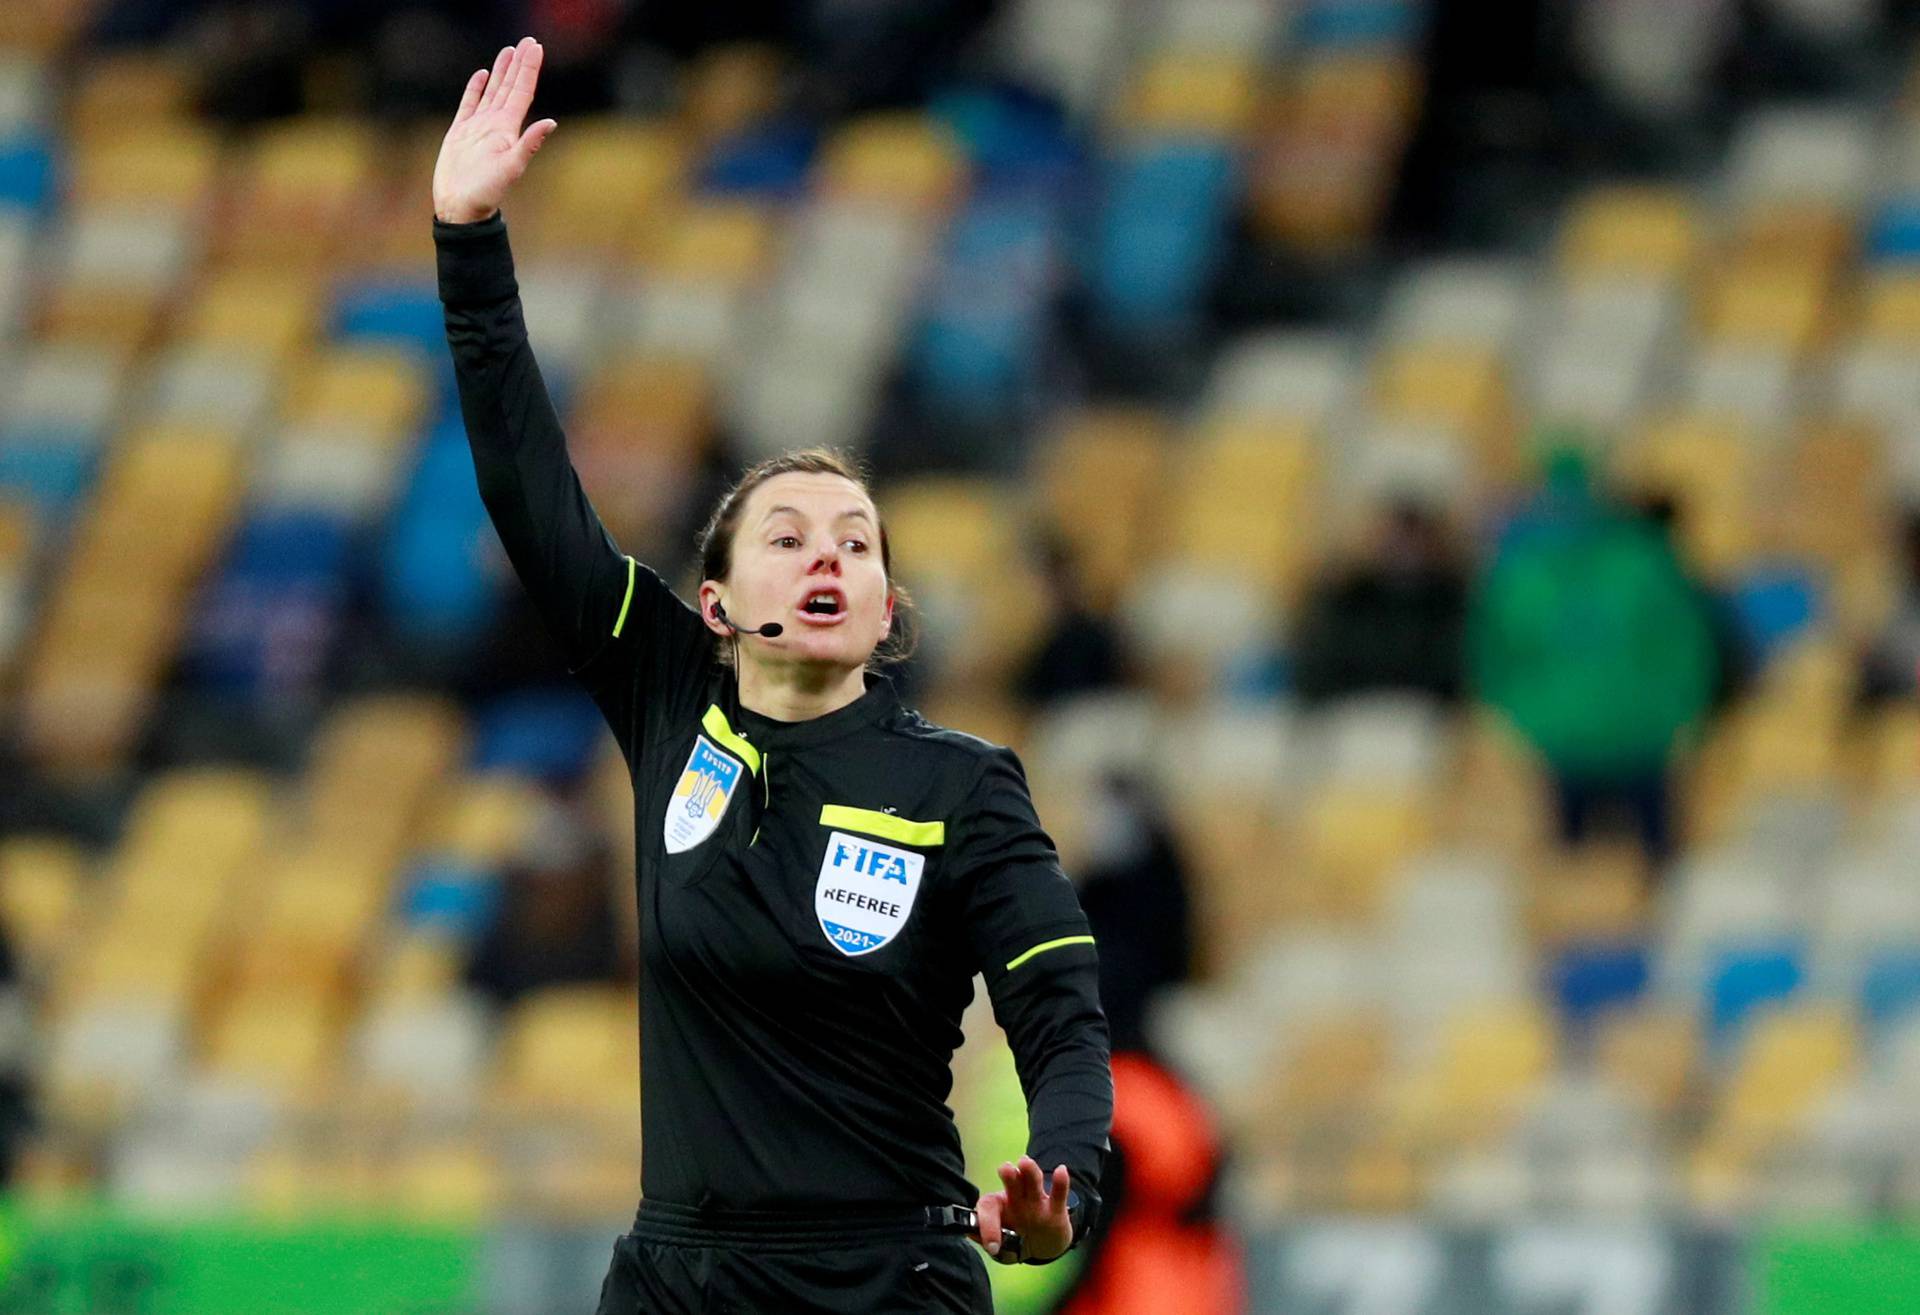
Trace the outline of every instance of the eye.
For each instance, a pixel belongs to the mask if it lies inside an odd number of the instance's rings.
[[[850,538],[844,541],[849,550],[856,553],[863,553],[867,551],[868,544],[862,539],[856,538]]]
[[[782,534],[773,540],[773,546],[783,548],[796,548],[800,546],[800,540],[797,536],[790,534]]]

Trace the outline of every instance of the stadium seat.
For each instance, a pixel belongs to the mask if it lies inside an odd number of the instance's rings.
[[[1321,333],[1277,332],[1246,336],[1228,345],[1216,362],[1207,386],[1203,410],[1210,415],[1296,424],[1317,433],[1348,404],[1355,380],[1355,345],[1338,335]]]
[[[93,55],[77,71],[72,97],[63,114],[70,131],[82,142],[111,139],[161,124],[190,123],[196,72],[185,52],[159,48],[129,48]],[[84,7],[74,7],[76,17]]]
[[[1129,45],[1129,9],[1119,0],[1018,0],[1008,7],[995,44],[1016,71],[1059,96],[1076,116],[1089,117],[1122,73]]]
[[[115,205],[160,207],[191,212],[207,200],[217,178],[221,145],[217,132],[206,125],[141,118],[125,131],[83,142],[73,156],[69,185],[71,202],[76,207]]]
[[[1259,106],[1260,69],[1243,54],[1174,52],[1150,57],[1138,72],[1128,93],[1116,108],[1115,120],[1121,131],[1141,137],[1172,136],[1231,141],[1239,139],[1249,127]]]
[[[1432,803],[1421,795],[1396,788],[1347,784],[1331,786],[1318,791],[1304,803],[1302,818],[1302,878],[1309,884],[1309,907],[1324,916],[1366,922],[1378,915],[1388,882],[1406,860],[1432,837],[1434,822]]]
[[[1529,287],[1525,268],[1515,263],[1489,260],[1443,259],[1419,264],[1400,276],[1382,312],[1382,336],[1387,343],[1411,346],[1441,342],[1505,352],[1521,328],[1528,306]]]
[[[1722,1093],[1716,1113],[1714,1137],[1737,1150],[1759,1151],[1799,1128],[1822,1099],[1853,1071],[1857,1060],[1858,1037],[1850,1021],[1832,1009],[1812,1006],[1775,1014],[1758,1022],[1741,1050],[1736,1067]]]
[[[683,114],[700,140],[711,143],[748,130],[777,109],[785,56],[771,45],[744,43],[719,45],[700,52],[686,71]]]
[[[1108,174],[1086,256],[1090,299],[1103,324],[1129,340],[1146,343],[1186,324],[1197,313],[1213,271],[1221,257],[1237,165],[1227,146],[1199,140],[1169,138],[1135,145],[1116,157]]]
[[[71,945],[78,928],[77,912],[86,907],[92,884],[87,856],[77,844],[57,838],[22,835],[0,842],[0,919],[29,979],[45,983]]]
[[[1093,606],[1111,606],[1139,566],[1140,536],[1164,517],[1161,505],[1170,451],[1163,422],[1147,410],[1087,410],[1070,413],[1036,455],[1037,470],[1031,485],[1035,514],[1070,546],[1074,571]]]
[[[1701,1066],[1700,1027],[1695,1013],[1651,1004],[1612,1012],[1601,1021],[1595,1047],[1596,1068],[1604,1078],[1658,1116],[1672,1116],[1693,1094]]]
[[[1799,407],[1798,380],[1793,360],[1778,350],[1737,345],[1706,345],[1690,359],[1682,389],[1682,405],[1690,412],[1708,420],[1718,415],[1732,417],[1746,432],[1777,445]]]
[[[1809,262],[1789,263],[1757,259],[1744,263],[1727,263],[1707,271],[1700,297],[1700,329],[1708,342],[1776,350],[1797,357],[1819,343],[1827,328],[1829,290],[1826,271]]]
[[[1566,273],[1578,279],[1598,275],[1667,278],[1683,273],[1691,265],[1700,243],[1699,224],[1692,202],[1674,189],[1626,186],[1602,188],[1590,193],[1575,206],[1562,228],[1559,259]]]
[[[1727,167],[1729,189],[1736,204],[1788,201],[1819,201],[1846,207],[1857,205],[1870,192],[1875,169],[1873,124],[1850,106],[1813,107],[1777,105],[1749,111],[1736,133]]]
[[[1376,369],[1375,404],[1381,418],[1390,423],[1431,427],[1459,433],[1479,470],[1490,481],[1503,482],[1517,476],[1520,470],[1512,410],[1502,358],[1497,352],[1449,343],[1441,346],[1412,347],[1388,351]]]
[[[493,772],[450,783],[422,837],[424,847],[439,855],[484,868],[496,868],[515,857],[537,813],[542,795],[529,778],[505,772]]]
[[[304,269],[329,266],[355,228],[354,220],[376,190],[377,137],[373,123],[310,113],[256,128],[244,140],[233,213],[219,234],[219,259],[236,264]]]
[[[335,1005],[323,998],[276,991],[236,996],[212,1025],[205,1039],[204,1064],[207,1072],[290,1102],[322,1100],[331,1092],[337,1077]]]
[[[379,1092],[389,1092],[423,1107],[458,1111],[474,1098],[480,1086],[491,1037],[485,1010],[475,998],[464,994],[450,993],[418,999],[391,999],[373,1002],[362,1014],[354,1029],[353,1048],[359,1082]]]
[[[607,258],[643,251],[652,243],[654,226],[683,188],[685,145],[677,131],[664,123],[612,116],[573,116],[542,151],[542,187],[518,202],[512,220],[516,251],[530,258]]]
[[[1257,420],[1229,420],[1222,417],[1188,439],[1176,459],[1166,515],[1169,555],[1184,566],[1237,576],[1285,601],[1297,595],[1310,568],[1318,497],[1319,454],[1310,436],[1299,428]]]
[[[294,423],[330,423],[363,426],[378,440],[390,445],[414,434],[425,417],[431,394],[423,360],[408,350],[344,345],[320,349],[291,380],[286,415]]]
[[[505,1107],[536,1115],[591,1114],[597,1112],[630,1119],[638,1104],[637,1026],[631,992],[608,988],[548,988],[519,1001],[502,1023],[493,1093]]]
[[[965,161],[958,144],[937,120],[919,114],[886,114],[854,119],[827,142],[820,165],[820,184],[838,195],[916,211],[939,213],[951,204],[965,184]]]

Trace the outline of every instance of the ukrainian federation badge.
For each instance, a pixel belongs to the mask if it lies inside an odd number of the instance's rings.
[[[708,838],[718,826],[744,770],[742,762],[718,748],[703,735],[699,735],[667,806],[664,821],[665,849],[670,855],[694,848]]]
[[[830,834],[816,885],[815,904],[817,918],[829,941],[846,956],[857,956],[880,948],[892,940],[906,923],[916,897],[925,860],[920,854],[835,830]]]

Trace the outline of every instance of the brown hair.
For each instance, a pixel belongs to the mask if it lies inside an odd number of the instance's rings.
[[[872,498],[867,476],[856,460],[826,447],[790,451],[761,461],[747,469],[721,497],[697,540],[702,579],[725,581],[730,577],[733,541],[749,494],[768,480],[789,473],[826,474],[844,478]],[[874,662],[896,663],[911,655],[917,636],[912,601],[907,591],[894,580],[888,534],[883,516],[877,526],[883,571],[894,603],[891,629],[874,651]],[[729,656],[728,647],[722,646],[722,656]]]

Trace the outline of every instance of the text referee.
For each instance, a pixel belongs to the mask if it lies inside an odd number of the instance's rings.
[[[433,175],[439,288],[480,490],[510,558],[575,674],[601,707],[628,762],[634,787],[641,933],[642,1198],[632,1231],[617,1241],[599,1313],[991,1312],[987,1273],[968,1237],[1002,1260],[1048,1261],[1083,1239],[1095,1222],[1114,1091],[1092,939],[1011,751],[925,722],[867,667],[897,622],[885,527],[858,472],[826,452],[795,453],[754,467],[722,501],[702,537],[699,609],[688,608],[649,568],[618,552],[583,493],[528,342],[500,202],[556,124],[544,119],[523,130],[543,52],[529,37],[471,78]],[[999,1168],[1004,1190],[983,1196],[970,1186],[949,1107],[950,1063],[976,972],[984,975],[1029,1102],[1029,1155]]]

